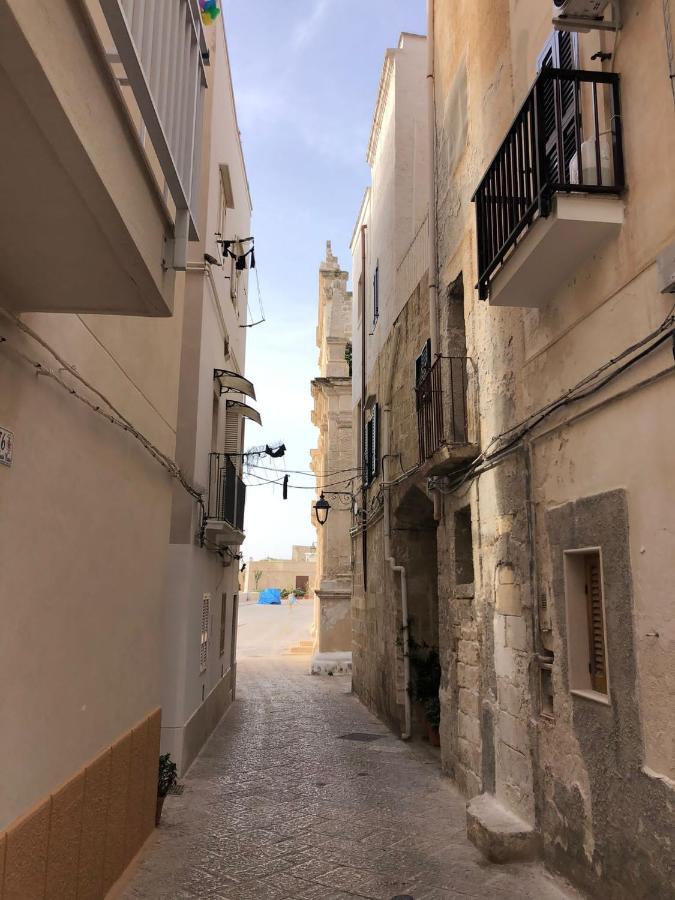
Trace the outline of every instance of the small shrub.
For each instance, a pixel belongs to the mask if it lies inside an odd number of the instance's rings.
[[[166,754],[160,755],[159,759],[158,782],[158,797],[165,797],[171,789],[177,782],[177,767],[175,763],[170,760],[170,752]]]

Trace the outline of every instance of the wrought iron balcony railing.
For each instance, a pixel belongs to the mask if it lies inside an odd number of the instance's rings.
[[[473,373],[470,359],[466,357],[439,357],[421,378],[416,389],[416,398],[420,463],[425,461],[444,445],[459,445],[463,447],[473,443],[470,436],[475,427],[471,420],[469,398]]]
[[[613,73],[547,68],[542,69],[472,198],[477,207],[478,287],[481,299],[488,297],[491,279],[536,218],[549,216],[555,192],[579,192],[591,194],[618,194],[625,188],[619,86],[619,76]]]
[[[220,453],[210,453],[210,464],[209,489],[207,512],[207,520],[227,523],[243,533],[244,525],[244,520],[246,485],[238,474],[236,468],[229,455]]]

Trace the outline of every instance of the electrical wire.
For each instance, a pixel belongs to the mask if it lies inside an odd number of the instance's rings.
[[[356,479],[352,478],[320,486],[320,488],[314,485],[293,485],[289,483],[287,487],[294,490],[311,490],[316,492],[319,489],[349,485]],[[250,477],[258,479],[259,484],[250,485],[251,487],[260,486],[263,484],[272,484],[283,485],[283,478],[278,480],[265,478],[254,473],[249,473]]]
[[[591,396],[675,336],[675,319],[672,314],[674,308],[659,328],[580,381],[577,385],[540,410],[528,417],[517,434],[492,453],[483,452],[466,470],[458,474],[457,478],[443,493],[454,493],[467,483],[495,466],[518,447],[525,436],[556,411]],[[608,367],[623,359],[630,353],[642,348],[640,352],[598,381],[590,385],[591,380],[606,371]],[[489,446],[492,446],[503,437],[513,433],[519,426],[515,426],[492,440]],[[586,390],[577,390],[583,386]]]
[[[308,477],[323,478],[333,477],[337,475],[348,473],[356,473],[360,475],[362,471],[361,467],[353,467],[319,475],[311,471],[303,470],[277,469],[278,468],[264,466],[257,464],[249,463],[247,465],[248,469],[258,469],[266,471],[281,472],[285,474],[292,474],[303,475]]]
[[[73,366],[68,363],[45,341],[25,323],[9,311],[0,307],[0,314],[12,322],[21,331],[28,335],[54,358],[62,368],[98,398],[109,408],[109,412],[79,392],[65,381],[60,374],[32,358],[16,347],[5,336],[0,336],[0,342],[6,346],[17,356],[33,368],[37,374],[47,377],[56,382],[62,389],[89,408],[93,412],[134,437],[144,448],[168,473],[172,478],[176,479],[191,497],[199,504],[201,515],[199,538],[202,545],[204,541],[204,530],[207,517],[203,494],[187,480],[177,463],[158,448],[123,415],[108,398],[81,376]]]

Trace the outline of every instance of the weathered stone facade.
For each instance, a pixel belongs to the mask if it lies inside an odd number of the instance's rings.
[[[349,358],[351,331],[351,293],[346,290],[348,273],[340,269],[338,259],[332,254],[331,243],[327,242],[326,257],[319,269],[319,303],[317,337],[320,376],[312,381],[312,395],[314,402],[312,421],[319,429],[318,448],[312,452],[312,468],[317,477],[317,489],[320,493],[325,485],[331,509],[323,527],[314,519],[317,532],[317,584],[315,606],[315,651],[311,666],[313,674],[324,674],[351,669],[351,581],[349,540],[351,467],[352,453],[352,423],[350,409],[351,385],[351,365]]]
[[[397,731],[405,732],[405,704],[401,578],[385,560],[385,496],[392,508],[391,557],[406,570],[410,631],[440,651],[441,763],[469,798],[484,798],[472,806],[472,831],[497,860],[509,846],[522,856],[537,851],[599,898],[673,897],[672,845],[675,768],[673,706],[673,627],[669,604],[675,522],[666,487],[675,485],[669,405],[671,307],[656,260],[674,241],[675,181],[662,178],[675,154],[675,120],[665,67],[644,68],[644,59],[662,57],[663,21],[657,4],[623,3],[624,26],[617,46],[595,30],[574,39],[577,66],[606,80],[619,72],[627,189],[615,203],[623,222],[590,256],[579,252],[572,275],[556,282],[556,272],[543,270],[545,302],[536,308],[500,307],[479,299],[475,191],[536,77],[538,58],[551,31],[550,6],[533,1],[437,0],[434,6],[435,154],[439,341],[429,362],[466,357],[466,431],[429,455],[418,450],[419,405],[426,403],[424,389],[416,394],[416,361],[431,333],[426,273],[403,289],[404,274],[425,268],[395,260],[396,288],[381,303],[392,304],[385,332],[367,341],[365,389],[353,385],[354,422],[363,431],[374,402],[382,405],[380,449],[389,453],[363,491],[352,529],[354,561],[354,687],[361,697]],[[359,216],[352,244],[354,285],[363,291],[354,318],[355,350],[368,323],[370,278],[361,279],[363,264],[372,272],[380,213],[371,193],[385,180],[380,172]],[[520,259],[539,251],[528,230],[495,277],[503,283]],[[443,382],[445,422],[457,420],[457,389]],[[386,115],[376,115],[374,131],[386,146]],[[616,142],[616,119],[601,105],[600,114]],[[593,119],[583,103],[580,114],[588,135]],[[574,201],[581,207],[597,199],[577,191]],[[569,390],[582,381],[590,389],[577,399]],[[601,688],[590,678],[601,656]],[[599,51],[616,54],[611,61],[591,58]],[[589,598],[595,582],[599,599],[594,609]],[[392,163],[391,181],[406,177]],[[371,166],[383,165],[372,144]],[[577,661],[585,651],[589,672]],[[412,732],[420,734],[420,709]]]

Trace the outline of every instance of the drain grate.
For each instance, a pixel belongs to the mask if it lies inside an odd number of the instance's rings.
[[[338,739],[362,742],[371,742],[380,739],[383,735],[367,733],[354,732],[356,733],[349,733],[344,735],[340,735]]]
[[[169,788],[168,792],[169,794],[182,795],[184,789],[184,785],[178,783]]]

